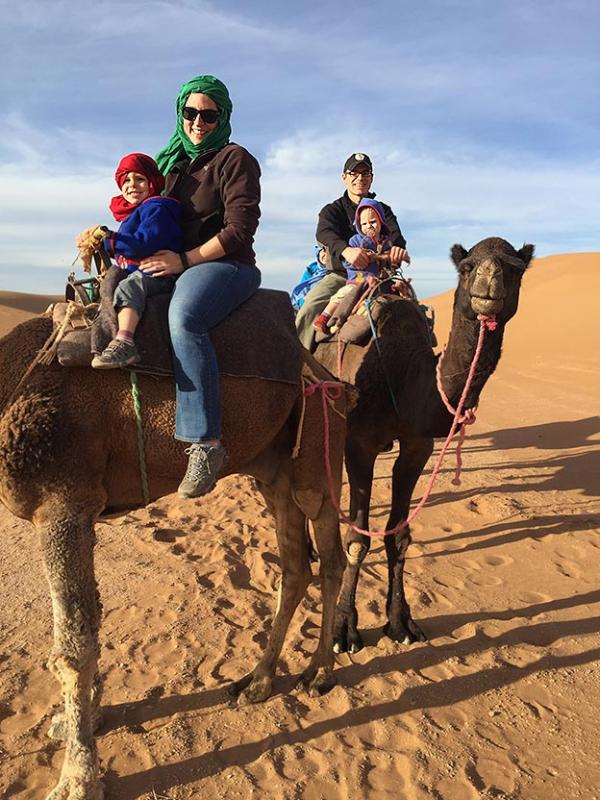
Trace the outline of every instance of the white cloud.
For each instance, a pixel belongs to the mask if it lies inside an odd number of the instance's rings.
[[[339,177],[345,157],[356,149],[368,152],[375,162],[377,196],[394,207],[415,263],[410,272],[421,297],[443,291],[455,282],[454,270],[447,256],[449,247],[458,240],[468,247],[485,236],[500,235],[519,245],[525,240],[537,244],[538,254],[598,249],[597,221],[600,217],[600,161],[582,166],[512,153],[506,148],[490,156],[490,149],[462,141],[443,145],[441,136],[425,141],[407,126],[398,134],[353,119],[351,111],[333,124],[298,131],[271,143],[263,160],[263,204],[256,249],[266,285],[291,288],[312,256],[317,214],[321,206],[339,196],[344,188]],[[117,130],[92,134],[74,128],[42,129],[14,112],[1,120],[0,149],[0,179],[3,189],[0,199],[0,287],[25,289],[27,271],[48,275],[41,291],[60,291],[75,252],[73,242],[76,232],[94,223],[111,224],[107,201],[116,192],[112,177],[117,157],[125,151]]]
[[[76,234],[92,224],[105,224],[111,218],[106,204],[117,189],[112,178],[116,164],[108,164],[97,154],[116,150],[112,137],[88,137],[68,129],[41,133],[38,127],[29,125],[20,115],[10,114],[2,119],[0,138],[0,181],[2,188],[0,199],[0,239],[2,246],[0,258],[0,284],[5,288],[60,292],[76,252],[74,241]],[[31,283],[30,272],[35,273],[35,284]]]

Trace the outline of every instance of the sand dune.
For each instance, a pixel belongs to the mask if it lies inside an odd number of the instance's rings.
[[[51,303],[64,299],[63,297],[47,295],[38,295],[15,292],[0,291],[0,336],[4,335],[15,326],[36,314],[43,313]]]
[[[385,553],[379,542],[373,546],[359,591],[359,614],[367,645],[357,656],[338,656],[337,687],[318,700],[291,690],[316,642],[319,609],[317,587],[312,585],[292,624],[273,698],[258,707],[234,707],[225,687],[257,660],[265,641],[263,629],[274,609],[279,568],[271,520],[244,477],[223,480],[208,500],[180,502],[174,496],[98,525],[97,566],[104,611],[101,669],[105,677],[105,719],[98,740],[108,800],[164,798],[370,799],[434,800],[567,800],[600,798],[600,754],[596,713],[600,702],[600,591],[598,587],[600,544],[600,440],[597,314],[600,291],[599,253],[539,258],[524,278],[520,310],[507,329],[503,359],[483,394],[477,423],[466,441],[462,486],[452,487],[453,462],[443,471],[428,506],[415,521],[407,568],[409,600],[430,641],[409,647],[396,645],[381,635],[385,602]],[[59,699],[59,687],[43,665],[52,642],[51,611],[36,537],[31,527],[0,508],[0,581],[4,588],[0,622],[0,796],[28,800],[43,799],[56,777],[64,753],[44,736]],[[372,523],[379,528],[386,520],[392,454],[383,454],[377,464]],[[0,297],[0,331],[16,323],[14,317],[46,306],[11,305],[7,292]],[[450,324],[451,292],[435,298],[440,340]]]

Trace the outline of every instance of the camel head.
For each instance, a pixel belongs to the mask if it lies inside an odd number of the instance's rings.
[[[460,244],[455,244],[451,249],[451,256],[459,274],[459,283],[455,297],[455,310],[467,318],[475,320],[479,314],[494,315],[500,323],[504,324],[516,313],[522,276],[533,258],[534,246],[526,243],[518,252],[504,239],[493,237],[482,240],[468,251]]]

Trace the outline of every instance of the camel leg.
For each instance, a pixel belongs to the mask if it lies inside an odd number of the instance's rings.
[[[98,637],[101,609],[95,578],[93,561],[94,533],[94,521],[87,510],[80,516],[66,514],[69,503],[61,499],[54,507],[45,507],[37,512],[34,521],[38,529],[51,595],[54,624],[54,645],[47,665],[61,683],[64,705],[63,732],[65,736],[65,755],[59,783],[46,800],[102,800],[103,790],[99,778],[99,766],[93,730],[94,716],[92,694],[97,687]]]
[[[370,548],[370,538],[349,528],[346,538],[345,547],[347,563],[337,607],[334,630],[334,652],[338,653],[345,652],[356,653],[364,646],[358,628],[358,613],[356,607],[356,594],[361,566]],[[350,503],[350,517],[359,528],[368,529],[371,491],[376,454],[349,439],[346,450],[346,466],[351,490]]]
[[[302,675],[301,682],[312,696],[323,694],[331,688],[335,682],[333,671],[334,664],[333,631],[336,603],[341,584],[344,567],[344,561],[339,529],[339,521],[337,512],[333,507],[329,499],[325,499],[317,518],[313,520],[313,524],[319,556],[322,603],[322,619],[319,643],[308,668]]]
[[[268,698],[272,690],[272,683],[277,663],[291,619],[312,578],[309,562],[305,528],[305,516],[293,501],[289,476],[282,470],[271,486],[257,480],[257,484],[275,518],[277,537],[282,573],[277,606],[268,643],[262,658],[253,670],[233,685],[232,692],[238,695],[239,704],[259,702]]]
[[[413,619],[404,591],[404,571],[406,552],[411,541],[410,529],[407,525],[397,535],[385,537],[385,543],[388,566],[388,593],[386,606],[388,619],[385,629],[386,635],[399,642],[408,644],[426,640],[426,636]],[[387,528],[391,529],[408,516],[410,502],[414,488],[433,450],[433,439],[414,439],[401,442],[399,455],[394,465],[392,479],[392,502]]]

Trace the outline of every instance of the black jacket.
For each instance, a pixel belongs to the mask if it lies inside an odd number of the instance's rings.
[[[355,217],[357,206],[350,199],[346,191],[343,196],[323,207],[320,211],[316,233],[316,241],[327,248],[331,257],[331,263],[326,265],[329,270],[346,277],[346,271],[343,265],[342,251],[346,248],[351,237],[357,232],[355,226]],[[388,227],[392,244],[403,248],[407,246],[392,209],[386,203],[381,203],[385,213],[385,222]],[[367,197],[375,197],[375,193],[369,193]]]

